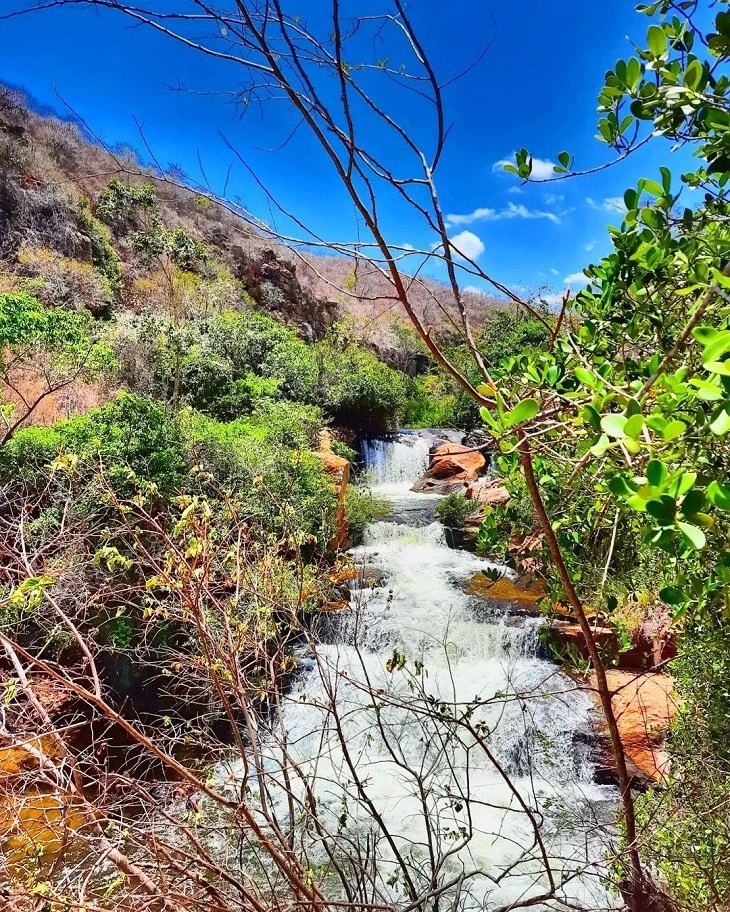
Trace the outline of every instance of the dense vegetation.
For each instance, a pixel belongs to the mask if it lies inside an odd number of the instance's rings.
[[[63,194],[52,181],[30,180],[26,114],[9,92],[0,99],[0,192],[3,206],[0,317],[3,383],[0,478],[3,488],[3,631],[50,663],[98,662],[118,701],[133,691],[131,679],[153,673],[173,679],[158,709],[183,728],[191,705],[169,703],[189,662],[185,686],[210,728],[223,723],[232,739],[254,693],[261,704],[276,701],[280,679],[293,670],[298,618],[330,598],[336,534],[343,529],[337,492],[316,451],[323,428],[335,427],[335,451],[352,459],[354,435],[382,432],[397,425],[483,427],[499,448],[497,467],[512,498],[505,507],[487,507],[477,537],[478,551],[543,576],[546,612],[571,610],[591,647],[595,625],[612,629],[622,645],[660,631],[679,645],[670,667],[681,704],[670,735],[672,767],[665,787],[632,794],[620,739],[611,730],[622,804],[621,847],[612,864],[617,885],[629,909],[726,909],[730,900],[730,709],[728,639],[730,632],[730,450],[730,214],[729,13],[723,0],[709,12],[696,3],[651,3],[645,44],[609,70],[599,97],[599,136],[623,160],[650,139],[691,149],[698,165],[678,176],[665,167],[625,191],[623,224],[610,230],[613,251],[586,269],[586,287],[557,314],[533,304],[503,306],[469,336],[466,308],[463,335],[416,333],[397,321],[390,331],[403,364],[385,363],[363,343],[356,321],[346,317],[314,329],[280,320],[292,287],[305,298],[292,269],[283,275],[276,257],[241,265],[229,248],[180,219],[153,181],[114,178],[89,194]],[[354,539],[382,507],[352,488],[344,501]],[[472,502],[454,493],[437,508],[443,524],[457,529],[476,512]],[[589,656],[608,726],[615,722],[603,659],[595,647]],[[506,170],[523,180],[532,179],[533,157],[523,148]],[[560,151],[552,179],[578,178],[571,154]],[[70,144],[48,145],[53,170],[62,172]],[[197,218],[210,220],[210,200],[189,194]],[[4,684],[9,705],[19,682],[7,673]],[[387,670],[404,671],[409,657],[396,655]],[[428,694],[442,722],[452,711]],[[197,662],[209,675],[191,690]],[[696,205],[685,205],[687,190],[699,191]],[[336,833],[347,829],[343,808]],[[305,887],[317,879],[307,867]]]

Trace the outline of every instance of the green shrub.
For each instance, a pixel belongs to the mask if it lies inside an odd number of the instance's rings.
[[[337,455],[347,460],[352,463],[356,460],[358,456],[357,451],[350,447],[342,441],[333,439],[331,443],[332,451]]]
[[[282,440],[306,433],[306,414],[303,422],[297,422],[297,409],[310,409],[289,404],[277,403],[282,408],[279,416],[223,423],[190,411],[181,412],[176,421],[184,439],[189,462],[200,466],[212,475],[216,484],[229,489],[238,500],[248,519],[271,531],[279,533],[287,529],[296,528],[304,535],[314,535],[322,548],[331,537],[337,505],[335,490],[320,460],[308,452],[288,447]]]
[[[355,345],[340,346],[336,336],[316,345],[315,349],[321,364],[319,383],[321,391],[323,408],[336,424],[352,427],[367,433],[376,433],[396,426],[401,408],[406,398],[406,379],[403,373],[387,366],[374,355]]]
[[[77,222],[80,230],[89,237],[91,242],[92,264],[106,279],[114,302],[120,303],[124,290],[122,269],[120,257],[111,242],[109,230],[104,224],[91,213],[87,202],[83,202],[78,211]]]
[[[174,425],[160,407],[149,400],[127,393],[119,393],[113,401],[82,416],[59,422],[51,428],[23,428],[0,451],[0,478],[7,482],[19,475],[41,486],[47,473],[46,466],[58,455],[73,455],[88,466],[83,471],[84,476],[90,476],[92,467],[100,466],[108,483],[122,497],[132,494],[136,488],[133,475],[156,485],[162,497],[169,497],[178,490],[187,470],[181,439]]]
[[[441,522],[446,526],[450,528],[458,529],[463,527],[467,519],[477,511],[478,505],[474,501],[463,496],[462,494],[457,492],[447,495],[439,504],[436,511]]]
[[[346,487],[345,498],[345,513],[350,532],[350,544],[355,546],[361,542],[365,528],[372,523],[388,515],[391,509],[390,504],[386,500],[373,496],[370,491],[355,484],[351,484]]]
[[[97,199],[95,208],[97,216],[105,223],[117,229],[123,228],[129,225],[140,211],[150,210],[155,206],[156,196],[154,186],[147,181],[138,187],[113,178],[100,193]]]

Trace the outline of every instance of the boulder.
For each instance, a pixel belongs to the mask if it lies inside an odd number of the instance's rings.
[[[634,784],[642,786],[664,782],[669,774],[670,758],[664,744],[665,735],[678,707],[673,680],[670,676],[651,672],[639,674],[610,668],[606,673],[612,697],[612,704],[621,736],[628,767]],[[600,771],[606,779],[616,779],[616,769],[607,732],[601,734],[601,760]],[[596,687],[595,677],[591,677],[589,684],[591,695],[600,709],[600,699]]]
[[[617,668],[640,671],[653,669],[676,654],[674,635],[667,635],[661,640],[635,636],[631,640],[630,647],[621,649],[616,632],[612,627],[594,626],[592,630],[604,660],[614,664]],[[551,628],[551,638],[558,654],[576,654],[586,661],[590,658],[584,635],[578,623],[567,621],[556,621]]]
[[[479,450],[456,443],[448,442],[437,446],[431,451],[429,467],[421,478],[416,481],[411,490],[418,493],[448,494],[460,490],[465,492],[471,483],[477,480],[486,466],[486,459]]]

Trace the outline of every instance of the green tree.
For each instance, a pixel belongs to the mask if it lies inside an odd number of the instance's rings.
[[[0,294],[0,378],[2,382],[0,405],[0,447],[8,442],[24,422],[30,419],[42,402],[77,381],[91,382],[112,370],[114,360],[108,345],[88,312],[44,307],[37,299],[25,293]]]

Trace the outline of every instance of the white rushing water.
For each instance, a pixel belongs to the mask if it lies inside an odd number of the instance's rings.
[[[364,543],[352,553],[382,584],[358,592],[350,609],[317,647],[309,670],[288,696],[281,721],[291,754],[317,801],[321,820],[350,847],[368,840],[376,847],[378,885],[407,906],[404,870],[395,861],[398,852],[418,890],[434,880],[441,885],[461,880],[456,909],[493,908],[543,894],[549,887],[546,860],[559,887],[556,896],[583,908],[602,909],[614,904],[598,882],[603,851],[595,836],[597,815],[613,796],[613,790],[595,785],[590,743],[592,703],[554,664],[539,658],[538,621],[479,611],[479,602],[465,593],[463,582],[493,565],[469,553],[448,548],[442,526],[433,519],[434,498],[422,496],[423,513],[407,511],[417,497],[407,490],[426,464],[430,439],[417,438],[370,442],[366,462],[379,491],[388,493],[399,521],[380,521],[367,528]],[[272,749],[268,768],[274,780],[281,776],[281,755]],[[468,712],[472,731],[454,722]],[[443,908],[450,909],[455,893],[445,891]],[[553,901],[536,908],[557,908]]]

